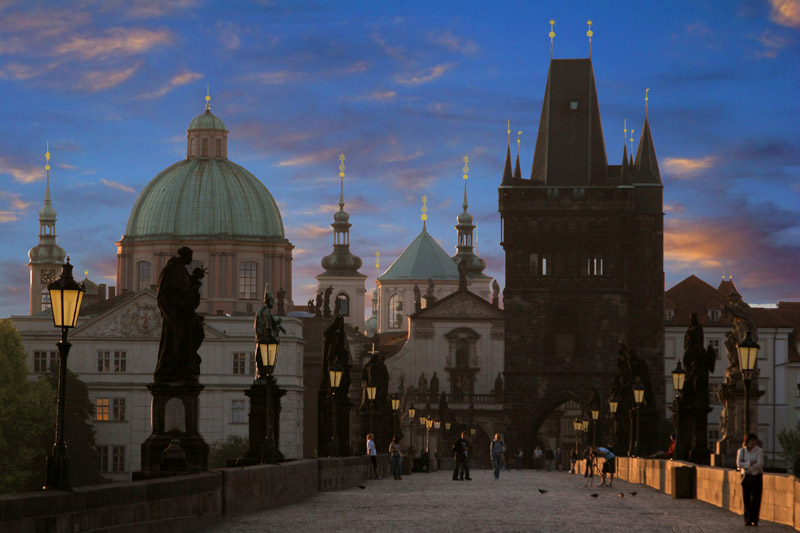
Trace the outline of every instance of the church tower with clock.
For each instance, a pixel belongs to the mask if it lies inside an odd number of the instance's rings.
[[[39,222],[40,226],[39,239],[39,244],[30,249],[29,253],[30,283],[30,314],[34,315],[50,307],[49,294],[47,290],[48,284],[56,279],[59,267],[63,264],[66,254],[65,250],[57,245],[55,229],[56,221],[56,211],[52,205],[49,186],[50,156],[49,145],[46,154],[46,189],[43,207],[39,210]]]

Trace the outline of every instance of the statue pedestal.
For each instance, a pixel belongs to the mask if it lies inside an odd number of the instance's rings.
[[[745,425],[745,406],[746,400],[743,382],[739,381],[732,384],[726,384],[721,387],[719,394],[723,407],[722,419],[720,423],[721,431],[721,439],[716,445],[716,452],[712,457],[712,466],[735,467],[736,453],[741,446],[746,432]],[[750,432],[757,433],[758,423],[758,406],[759,398],[766,392],[757,390],[757,380],[753,381],[749,394],[750,404]]]
[[[249,447],[244,457],[227,460],[228,466],[250,466],[262,463],[262,448],[265,442],[266,434],[266,418],[267,386],[265,380],[255,380],[249,389],[245,390],[244,394],[250,399],[249,424]],[[273,420],[272,426],[277,458],[279,462],[285,461],[285,457],[280,451],[279,431],[280,425],[281,397],[287,393],[280,389],[272,376],[270,376]]]
[[[141,446],[141,470],[133,473],[133,480],[146,479],[206,471],[208,462],[208,446],[198,431],[199,395],[204,386],[196,382],[182,382],[180,383],[154,383],[147,386],[153,397],[151,407],[151,421],[152,433]]]
[[[667,407],[673,412],[673,431],[675,431],[677,439],[674,454],[674,459],[679,460],[688,460],[694,437],[694,430],[696,414],[696,410],[692,402],[682,399],[679,401],[675,401]]]

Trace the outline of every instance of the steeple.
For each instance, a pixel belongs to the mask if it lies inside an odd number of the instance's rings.
[[[512,170],[511,160],[510,143],[510,121],[507,129],[508,139],[507,152],[503,175],[501,185],[510,185],[513,177]]]
[[[632,183],[631,176],[631,169],[628,160],[627,147],[625,141],[623,144],[623,152],[621,170],[621,183],[624,185],[629,185]]]
[[[452,258],[457,266],[462,260],[466,260],[467,272],[469,278],[482,276],[482,272],[486,266],[485,261],[474,254],[473,249],[473,232],[475,227],[472,215],[468,213],[467,185],[469,166],[468,168],[469,156],[464,156],[463,160],[464,164],[463,171],[464,187],[463,212],[458,215],[455,227],[458,237],[457,252]]]
[[[635,170],[633,182],[639,184],[656,184],[661,185],[662,183],[648,118],[646,114],[634,164]]]
[[[514,179],[522,179],[521,173],[520,160],[520,136],[523,131],[518,131],[517,146],[517,151],[515,167],[514,172]]]
[[[340,163],[339,167],[340,189],[339,209],[334,215],[334,221],[331,225],[334,231],[334,252],[321,260],[322,267],[327,271],[323,275],[330,275],[343,276],[354,275],[361,276],[358,271],[362,264],[361,258],[352,254],[349,248],[349,230],[352,225],[349,222],[349,215],[344,209],[345,204],[343,194],[343,180],[345,176],[345,157],[343,153],[339,157]]]

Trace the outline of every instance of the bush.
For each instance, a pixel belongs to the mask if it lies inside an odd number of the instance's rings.
[[[788,462],[792,466],[794,475],[800,478],[800,423],[793,429],[783,429],[778,432],[778,440],[783,450],[779,455]]]
[[[247,437],[236,435],[230,435],[221,440],[216,441],[209,446],[209,468],[225,468],[227,465],[227,460],[244,456],[247,451],[249,446],[249,442]]]

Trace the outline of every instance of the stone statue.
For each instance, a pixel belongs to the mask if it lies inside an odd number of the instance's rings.
[[[160,274],[158,282],[158,305],[162,315],[162,330],[157,364],[154,375],[156,383],[198,382],[199,378],[201,359],[197,352],[204,338],[203,318],[194,312],[200,301],[199,289],[205,273],[204,269],[196,268],[190,276],[186,267],[192,263],[193,251],[187,247],[181,247],[175,256],[169,260]]]
[[[414,296],[414,300],[415,312],[419,312],[422,308],[421,303],[421,295],[419,287],[416,283],[413,288]]]
[[[495,278],[492,283],[492,305],[496,307],[499,307],[499,296],[500,288],[499,284]]]
[[[281,324],[282,319],[272,315],[271,309],[274,305],[274,300],[273,296],[266,287],[264,297],[264,306],[256,313],[254,321],[254,327],[256,344],[279,344],[280,332],[287,333]],[[266,379],[265,369],[257,348],[255,357],[258,371],[258,379]]]
[[[398,393],[402,396],[405,392],[405,381],[406,377],[405,373],[401,373],[399,378]]]
[[[458,264],[459,282],[458,291],[467,291],[467,264],[466,259],[462,259]]]
[[[749,331],[754,342],[758,342],[758,332],[754,322],[752,310],[748,304],[741,299],[741,295],[734,289],[728,294],[729,300],[724,307],[724,315],[733,321],[732,330],[726,333],[725,345],[729,364],[726,370],[726,383],[731,384],[742,380],[738,357],[738,344],[744,340]],[[753,373],[753,378],[757,379],[759,372],[757,366]]]
[[[430,380],[430,384],[429,389],[432,397],[433,397],[438,394],[439,390],[439,379],[435,370]]]
[[[495,380],[494,386],[494,390],[496,395],[502,395],[504,387],[504,383],[502,375],[502,372],[498,372],[498,374]]]
[[[334,287],[330,286],[324,290],[324,310],[323,314],[324,318],[329,318],[333,315],[331,315],[330,301],[333,288]]]
[[[315,309],[314,311],[315,317],[320,318],[322,317],[322,304],[323,300],[322,291],[318,291],[315,298]]]
[[[422,393],[427,390],[427,385],[428,383],[424,372],[422,372],[418,380],[418,388],[421,393]]]
[[[435,303],[437,299],[434,294],[435,285],[433,279],[429,277],[428,282],[428,286],[426,294],[426,307],[429,307]]]
[[[277,293],[277,316],[286,316],[285,303],[286,290],[284,288],[280,288],[280,289]]]
[[[695,388],[694,383],[699,365],[705,366],[704,362],[706,355],[706,351],[704,345],[704,334],[703,327],[699,324],[697,313],[691,313],[690,318],[690,326],[687,330],[684,337],[684,347],[683,364],[686,376],[683,393],[683,397],[687,399],[695,399]],[[705,390],[708,388],[706,383]]]
[[[439,411],[445,414],[448,408],[447,396],[445,392],[441,391],[439,398]],[[444,419],[444,416],[442,416],[442,419]]]
[[[369,361],[364,365],[361,376],[362,386],[362,395],[361,410],[365,409],[369,407],[369,402],[366,387],[371,383],[376,387],[375,406],[382,406],[386,404],[388,397],[389,374],[385,364],[385,357],[378,352],[376,350],[371,356]]]
[[[307,312],[313,315],[315,314],[315,310],[314,299],[309,299],[309,300],[307,304]]]
[[[341,314],[341,299],[337,297],[335,301],[334,302],[334,308],[333,315],[337,315]]]

